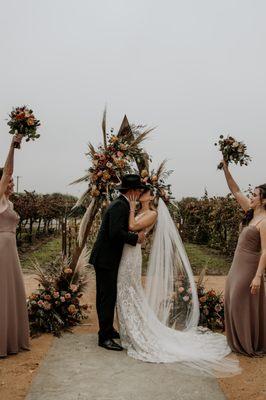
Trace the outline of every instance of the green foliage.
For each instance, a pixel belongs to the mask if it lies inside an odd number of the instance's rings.
[[[183,240],[190,243],[207,245],[211,248],[218,250],[222,254],[231,256],[234,252],[238,238],[240,224],[243,217],[243,213],[234,198],[229,195],[225,197],[215,197],[209,198],[206,192],[205,196],[199,199],[195,198],[184,198],[178,203],[180,216],[179,215],[180,229]]]
[[[13,194],[11,200],[13,202],[15,211],[19,214],[20,219],[17,231],[18,247],[24,242],[32,243],[36,237],[46,236],[60,230],[63,218],[69,215],[73,206],[75,205],[77,199],[73,196],[56,193],[43,195],[35,193],[35,191],[31,192],[24,191],[26,193]]]

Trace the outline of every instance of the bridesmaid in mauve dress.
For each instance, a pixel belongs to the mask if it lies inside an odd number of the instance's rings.
[[[15,354],[22,350],[29,350],[29,327],[24,283],[17,250],[16,241],[16,227],[19,220],[19,217],[13,209],[13,204],[8,200],[14,186],[12,176],[13,172],[14,142],[21,142],[22,136],[17,134],[13,139],[4,169],[0,169],[0,357],[5,357],[10,354]]]
[[[228,185],[231,191],[240,205],[246,213],[234,257],[232,265],[227,278],[225,293],[225,322],[227,338],[232,351],[253,357],[266,355],[266,295],[264,281],[264,276],[266,264],[266,184],[256,187],[254,191],[253,195],[250,199],[243,194],[229,172],[227,164],[224,161],[224,171]]]

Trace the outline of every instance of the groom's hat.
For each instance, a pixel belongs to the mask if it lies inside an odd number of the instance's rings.
[[[121,184],[117,187],[118,190],[143,189],[147,188],[147,186],[141,182],[140,176],[136,174],[126,174],[128,175],[124,175],[122,178]]]

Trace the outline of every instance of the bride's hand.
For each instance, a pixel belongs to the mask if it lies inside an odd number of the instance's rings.
[[[130,209],[135,211],[136,207],[137,195],[134,193],[130,193],[128,196],[129,203],[130,205]]]

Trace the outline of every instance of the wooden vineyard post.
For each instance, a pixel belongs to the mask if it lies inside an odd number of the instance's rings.
[[[67,220],[65,216],[62,221],[62,255],[65,257],[67,254]]]

